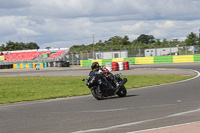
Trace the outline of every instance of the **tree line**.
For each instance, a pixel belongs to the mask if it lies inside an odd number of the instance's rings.
[[[152,35],[141,34],[138,38],[132,41],[129,40],[128,36],[120,37],[121,36],[116,36],[112,37],[107,40],[104,41],[100,40],[96,43],[95,44],[83,45],[85,44],[79,45],[73,45],[70,49],[71,52],[74,53],[81,53],[79,52],[85,53],[93,51],[111,51],[133,49],[139,49],[153,48],[170,47],[185,46],[189,46],[200,45],[200,32],[198,35],[195,33],[191,32],[186,38],[184,41],[180,41],[177,39],[170,40],[170,41],[164,38],[163,40],[157,39]]]
[[[22,50],[26,50],[35,49],[39,49],[40,48],[37,43],[33,42],[28,43],[18,42],[14,42],[10,41],[5,44],[2,44],[0,47],[0,51],[7,51]]]

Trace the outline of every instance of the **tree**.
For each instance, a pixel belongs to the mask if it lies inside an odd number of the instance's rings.
[[[156,39],[156,42],[155,43],[157,47],[161,47],[161,44],[160,39]]]
[[[39,49],[40,47],[36,44],[38,43],[31,42],[30,43],[26,43],[26,44],[25,48],[30,49]]]
[[[199,32],[198,41],[198,45],[200,45],[200,30],[199,28]]]
[[[197,45],[198,43],[198,37],[195,33],[191,32],[187,37],[185,41],[186,45],[190,46],[193,45]]]
[[[5,45],[3,43],[1,47],[0,45],[0,51],[5,51]]]
[[[130,45],[130,42],[128,36],[124,36],[123,41],[123,45]]]
[[[122,44],[123,40],[122,42],[123,38],[118,36],[113,36],[115,37],[111,37],[108,41],[107,43],[113,46],[114,45],[118,45]]]
[[[147,35],[144,34],[140,35],[137,39],[138,42],[146,43],[146,44],[150,43],[154,43],[155,41],[155,39],[153,35]]]
[[[9,51],[16,50],[15,47],[15,43],[10,41],[6,43],[6,45],[5,50]]]
[[[0,46],[0,50],[2,51],[6,51],[21,50],[36,49],[39,49],[39,46],[35,43],[34,42],[26,43],[26,44],[22,42],[14,42],[10,41],[5,44],[7,45],[2,44],[2,46]]]
[[[100,41],[95,44],[95,48],[99,50],[100,51],[101,51],[105,50],[104,45],[105,47],[105,43],[102,42],[102,40],[98,40]]]
[[[49,50],[51,48],[52,47],[48,47],[44,48]]]

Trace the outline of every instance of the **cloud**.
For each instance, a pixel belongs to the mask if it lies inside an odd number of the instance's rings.
[[[143,30],[147,28],[149,27],[150,25],[147,23],[143,21],[137,21],[139,22],[135,22],[135,24],[131,25],[123,25],[121,28],[122,31],[125,31],[123,30],[128,31],[136,31],[141,30],[142,27],[143,29]],[[145,27],[146,27],[146,28],[145,28]]]
[[[0,9],[6,9],[10,10],[11,9],[15,9],[20,8],[29,7],[30,5],[28,0],[12,0],[12,2],[7,0],[0,0]]]
[[[154,35],[155,38],[163,39],[164,38],[168,38],[169,40],[175,38],[177,38],[183,41],[189,33],[193,32],[197,33],[200,28],[200,24],[199,26],[200,20],[185,21],[181,21],[159,20],[150,20],[148,21],[140,21],[132,22],[135,24],[129,24],[131,23],[125,24],[123,24],[122,28],[121,26],[121,31],[125,31],[130,34],[132,33],[134,35],[139,35],[143,34]],[[133,37],[132,39],[134,39]]]
[[[10,36],[8,35],[16,34],[17,33],[16,26],[13,21],[16,21],[9,17],[1,17],[0,20],[0,30],[1,28],[0,33],[1,37],[4,36]]]
[[[75,45],[87,44],[92,43],[92,34],[95,34],[95,42],[102,40],[102,41],[107,40],[111,37],[116,36],[123,36],[128,35],[131,41],[135,39],[142,34],[147,34],[154,35],[155,38],[165,38],[169,39],[174,38],[184,39],[190,32],[195,32],[197,33],[200,28],[200,16],[198,12],[200,11],[200,1],[196,0],[122,0],[50,0],[14,0],[10,1],[0,0],[0,32],[1,38],[0,43],[4,43],[9,41],[30,42],[37,42],[42,49],[48,46],[53,47],[68,47]]]
[[[40,33],[36,32],[33,30],[25,28],[18,28],[18,34],[22,36],[35,36],[42,35]]]
[[[176,26],[174,22],[175,21],[168,21],[170,20],[166,21],[163,23],[156,23],[156,26],[159,28],[163,28],[167,29],[171,28],[175,28]]]

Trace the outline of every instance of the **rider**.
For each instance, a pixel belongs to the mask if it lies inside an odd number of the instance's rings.
[[[101,72],[105,73],[106,79],[110,82],[116,83],[115,84],[118,88],[119,84],[115,78],[112,73],[108,72],[110,71],[104,67],[101,67],[98,62],[93,62],[91,66],[92,71],[90,71],[89,76],[90,77],[92,77],[96,74],[94,73]]]
[[[93,62],[95,63],[92,63],[91,67],[92,71],[90,71],[89,75],[90,77],[94,76],[96,72],[98,72],[100,67],[98,62]]]

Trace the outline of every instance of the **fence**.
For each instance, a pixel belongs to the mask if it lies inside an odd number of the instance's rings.
[[[172,47],[156,48],[146,49],[142,49],[138,47],[134,49],[127,49],[123,51],[118,50],[114,51],[96,51],[86,52],[72,53],[69,54],[70,58],[70,64],[73,65],[80,65],[80,61],[83,60],[93,60],[104,59],[102,60],[109,59],[121,58],[140,57],[156,57],[155,60],[155,62],[163,60],[163,62],[171,62],[171,58],[170,58],[166,56],[183,55],[193,55],[200,54],[200,47],[199,45],[193,46],[179,46],[177,45],[176,47]],[[112,53],[109,55],[104,53],[108,53],[108,52]],[[126,54],[124,54],[122,53],[126,52]],[[118,53],[118,54],[116,57],[116,53]],[[161,56],[163,57],[160,57]]]

